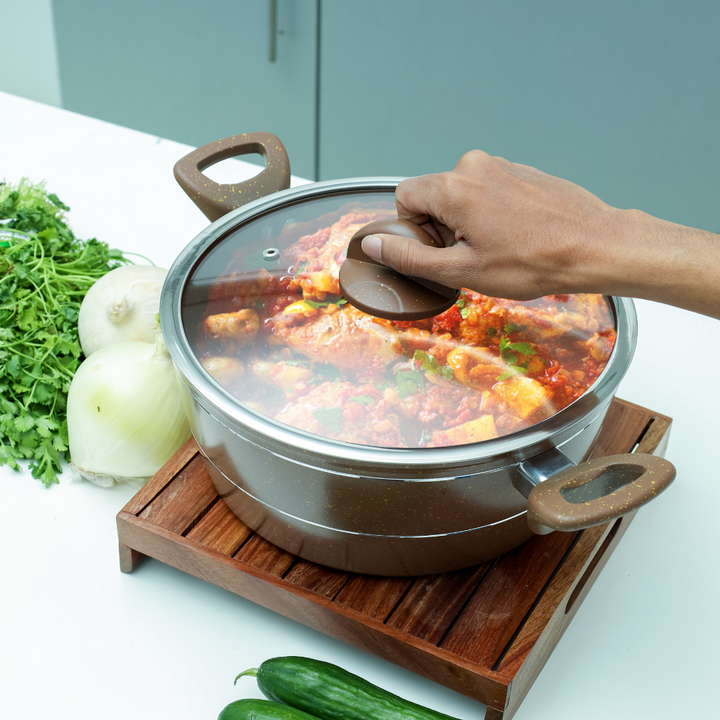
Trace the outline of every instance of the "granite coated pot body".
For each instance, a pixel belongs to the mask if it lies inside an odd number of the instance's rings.
[[[202,208],[214,222],[186,246],[170,270],[163,291],[160,314],[162,330],[186,396],[186,411],[209,472],[224,501],[245,524],[270,542],[309,561],[348,571],[382,575],[425,575],[467,567],[501,555],[538,533],[587,527],[617,517],[649,501],[672,481],[675,469],[660,457],[631,455],[586,463],[607,411],[634,352],[637,327],[632,300],[609,298],[617,329],[616,345],[600,377],[578,400],[546,420],[514,434],[479,443],[442,448],[398,449],[357,445],[331,440],[279,423],[241,403],[210,377],[192,351],[182,311],[187,280],[200,258],[232,229],[286,205],[349,192],[394,192],[398,178],[368,178],[319,183],[286,190],[289,166],[284,181],[267,183],[254,201],[228,212],[216,198],[238,197],[237,187],[216,186]],[[192,171],[235,153],[224,148],[213,154],[203,147],[190,158]],[[207,191],[186,188],[189,194],[207,195]],[[266,152],[270,169],[278,166]]]

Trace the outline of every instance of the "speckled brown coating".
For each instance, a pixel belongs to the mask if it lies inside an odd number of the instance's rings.
[[[365,254],[361,245],[363,238],[374,233],[385,233],[411,238],[424,244],[437,247],[438,243],[429,233],[416,224],[396,218],[373,221],[362,228],[351,238],[347,252],[347,258],[340,269],[339,281],[341,291],[346,300],[363,312],[378,317],[392,320],[413,321],[435,316],[445,311],[457,301],[460,291],[429,280],[402,275]]]
[[[662,457],[636,453],[631,455],[618,455],[595,459],[559,474],[537,485],[531,492],[528,499],[528,523],[531,530],[538,534],[545,534],[554,530],[573,531],[597,525],[621,516],[644,505],[668,487],[675,477],[676,471],[673,465]],[[604,491],[598,498],[597,483],[601,483]],[[591,485],[595,485],[595,489],[591,491]]]
[[[230,211],[251,201],[288,188],[290,184],[290,165],[286,150],[281,141],[273,134],[266,132],[257,132],[231,136],[203,146],[190,153],[177,162],[174,167],[175,178],[183,189],[210,221],[215,221]],[[222,160],[245,154],[261,154],[266,160],[266,167],[259,174],[247,181],[235,184],[220,184],[211,180],[202,173],[204,169]]]

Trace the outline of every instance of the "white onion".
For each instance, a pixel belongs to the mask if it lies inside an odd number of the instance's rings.
[[[86,357],[106,346],[121,342],[131,341],[154,342],[157,332],[156,316],[159,311],[160,294],[168,270],[150,265],[129,265],[114,269],[95,282],[85,296],[79,310],[78,327],[80,344]]]
[[[71,467],[74,474],[106,487],[120,481],[141,484],[154,475],[190,436],[190,428],[183,406],[183,392],[162,335],[158,334],[156,343],[130,342],[114,344],[95,352],[81,364],[72,381],[69,391],[67,413]]]

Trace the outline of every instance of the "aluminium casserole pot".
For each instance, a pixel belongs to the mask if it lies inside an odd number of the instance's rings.
[[[245,524],[270,542],[304,559],[346,571],[383,575],[426,575],[467,567],[501,555],[539,533],[579,530],[621,516],[650,500],[674,479],[674,467],[661,457],[633,454],[587,461],[610,404],[635,352],[636,316],[630,299],[592,295],[551,296],[527,303],[491,298],[464,289],[445,312],[427,319],[404,321],[381,319],[362,312],[340,295],[338,277],[351,236],[370,222],[394,217],[396,178],[365,178],[316,183],[289,189],[289,163],[281,141],[266,132],[230,137],[192,152],[175,166],[176,179],[212,222],[180,254],[168,273],[160,303],[161,327],[183,388],[191,427],[211,477],[224,501]],[[201,173],[204,168],[225,158],[250,152],[265,155],[267,167],[248,183],[218,186]]]

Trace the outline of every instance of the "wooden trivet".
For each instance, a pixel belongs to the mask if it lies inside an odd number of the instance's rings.
[[[145,554],[210,582],[319,631],[349,643],[489,706],[484,720],[508,720],[514,714],[631,521],[634,514],[588,530],[538,536],[496,560],[461,571],[415,578],[386,578],[342,572],[304,561],[268,543],[237,519],[218,496],[194,441],[190,441],[142,488],[117,516],[121,571],[130,573]],[[593,457],[636,451],[664,455],[672,419],[628,402],[614,399],[594,450]]]

